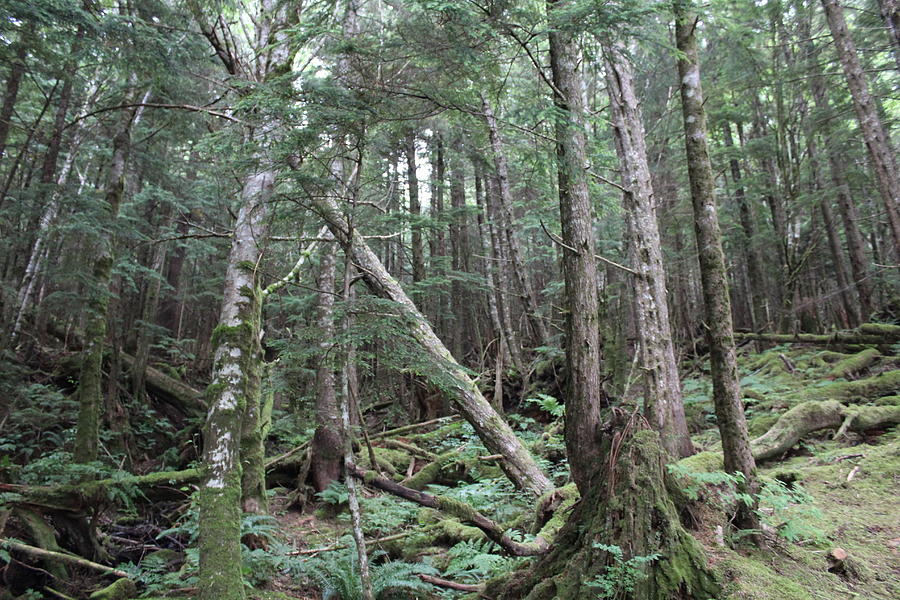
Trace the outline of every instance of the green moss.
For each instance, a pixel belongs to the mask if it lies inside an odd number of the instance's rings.
[[[681,460],[676,463],[687,471],[693,473],[705,473],[717,471],[722,471],[724,468],[722,453],[713,451],[704,451]]]
[[[900,406],[900,396],[896,395],[886,396],[876,399],[874,403],[875,405],[884,406]]]
[[[733,551],[721,550],[726,558],[716,561],[716,569],[728,583],[726,589],[728,598],[736,600],[814,600],[813,596],[801,585],[789,578],[780,574],[766,564],[762,557],[755,559],[743,556]]]
[[[863,401],[876,399],[882,396],[895,395],[900,389],[900,370],[895,370],[882,373],[873,377],[847,382],[837,382],[822,386],[805,388],[794,392],[789,395],[790,399],[797,402],[816,400]]]
[[[122,578],[105,588],[95,591],[89,596],[90,600],[129,600],[137,595],[137,588],[135,584],[132,580],[126,578]]]
[[[459,449],[454,449],[440,455],[433,461],[429,463],[412,476],[407,479],[403,482],[404,485],[413,489],[420,490],[429,484],[435,482],[445,466],[459,455]]]

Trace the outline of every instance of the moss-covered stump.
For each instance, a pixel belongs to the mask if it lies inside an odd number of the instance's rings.
[[[645,430],[624,437],[611,436],[603,455],[613,459],[602,467],[592,481],[592,485],[559,533],[552,551],[527,571],[516,573],[501,591],[494,582],[488,595],[504,600],[577,600],[597,597],[601,589],[592,583],[602,580],[611,583],[618,600],[705,600],[719,596],[720,584],[711,573],[700,545],[682,528],[675,508],[666,490],[663,472],[664,462],[657,433]],[[629,584],[622,572],[636,570],[641,573]],[[617,559],[617,550],[609,550],[614,546],[621,550],[621,557]],[[657,555],[653,560],[636,558]],[[619,568],[622,564],[631,565],[630,569]]]
[[[90,600],[129,600],[137,595],[137,588],[135,584],[131,579],[125,578],[120,578],[112,584],[94,592],[89,596]]]

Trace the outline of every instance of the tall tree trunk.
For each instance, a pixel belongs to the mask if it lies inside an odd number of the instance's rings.
[[[399,315],[405,319],[411,335],[434,367],[434,373],[428,375],[435,387],[448,394],[454,407],[473,427],[489,451],[503,456],[500,466],[516,486],[536,496],[550,489],[551,484],[531,455],[509,426],[493,409],[473,382],[435,334],[425,318],[372,251],[358,232],[350,227],[334,200],[327,197],[313,198],[315,208],[327,223],[332,233],[347,253],[351,255],[353,263],[359,270],[363,280],[374,294],[394,302]]]
[[[577,71],[578,49],[571,33],[551,28],[549,34],[550,60],[554,87],[553,100],[558,112],[555,124],[558,186],[563,248],[563,263],[566,304],[566,341],[567,381],[565,442],[573,479],[583,495],[587,493],[597,465],[601,462],[599,433],[601,405],[604,401],[600,378],[598,275],[596,263],[592,208],[586,171],[588,167],[581,77]],[[564,6],[566,2],[555,0],[549,6]]]
[[[217,326],[213,334],[213,357],[212,382],[207,391],[208,412],[204,435],[203,459],[205,472],[199,496],[200,516],[200,578],[198,585],[202,600],[243,599],[240,531],[242,499],[242,446],[243,420],[249,398],[250,377],[262,366],[259,344],[260,324],[260,292],[255,269],[260,257],[258,242],[266,237],[266,202],[273,192],[275,172],[262,170],[245,177],[241,191],[241,205],[235,226],[227,265],[222,306]]]
[[[16,44],[16,56],[10,67],[9,73],[6,80],[6,87],[2,107],[0,107],[0,161],[2,161],[5,151],[9,130],[17,99],[22,77],[25,71],[25,61],[27,56],[28,46],[25,40],[33,34],[32,26],[26,26],[20,34],[19,40]]]
[[[878,0],[879,9],[891,42],[893,54],[898,71],[900,71],[900,2],[897,0]]]
[[[407,164],[407,178],[411,227],[411,263],[413,284],[417,284],[423,281],[426,277],[424,249],[422,233],[421,216],[421,207],[419,197],[416,156],[416,136],[414,130],[410,130],[406,135],[404,146]],[[422,297],[422,291],[414,286],[413,298],[417,300]]]
[[[766,324],[765,293],[766,286],[764,273],[762,269],[763,259],[756,247],[754,218],[751,207],[747,199],[743,184],[740,163],[737,157],[733,156],[729,160],[729,165],[735,188],[735,198],[738,205],[739,218],[743,235],[742,249],[747,266],[750,285],[751,311],[751,325],[754,330],[762,327]],[[734,146],[730,122],[723,122],[724,141],[727,148]]]
[[[747,490],[756,491],[756,467],[751,453],[738,376],[727,275],[714,193],[714,177],[708,151],[706,117],[703,102],[697,41],[695,34],[698,20],[691,0],[674,0],[676,46],[680,53],[678,61],[686,151],[705,310],[715,410],[723,446],[724,465],[727,472],[743,474]],[[747,528],[759,528],[751,507],[744,507],[739,513],[738,525]]]
[[[503,335],[511,358],[511,365],[521,374],[524,368],[523,350],[519,340],[518,330],[514,327],[512,299],[514,295],[509,280],[510,264],[509,249],[505,242],[505,237],[502,233],[502,222],[498,205],[499,189],[497,178],[488,173],[485,178],[485,201],[487,216],[487,226],[492,252],[493,272],[494,282],[493,293],[501,322]]]
[[[149,269],[151,279],[147,282],[138,330],[133,364],[131,370],[132,389],[136,398],[140,399],[144,397],[145,392],[144,385],[150,354],[150,347],[154,337],[152,332],[153,324],[159,305],[165,259],[167,248],[165,243],[157,243],[154,247],[151,257]],[[159,230],[164,233],[169,229],[172,219],[171,212],[173,207],[167,206],[162,210],[163,214]]]
[[[465,177],[462,160],[462,148],[455,144],[453,150],[453,158],[450,163],[450,194],[452,210],[450,228],[450,237],[452,268],[454,272],[451,287],[451,312],[453,317],[451,343],[452,355],[462,362],[465,357],[466,349],[472,347],[467,338],[470,332],[469,309],[470,302],[458,273],[469,271],[464,261],[467,242],[467,233],[465,209]]]
[[[84,337],[84,347],[77,394],[79,404],[74,453],[74,461],[82,463],[94,461],[98,458],[100,413],[103,405],[102,380],[103,347],[107,331],[107,317],[109,305],[109,286],[114,258],[114,227],[124,195],[126,170],[130,149],[131,128],[136,113],[125,111],[122,123],[113,140],[112,157],[107,180],[104,209],[106,222],[97,247],[97,254],[94,260],[92,278],[88,299],[88,314]]]
[[[634,85],[631,65],[621,43],[606,40],[603,45],[611,117],[624,187],[623,202],[628,226],[630,267],[638,273],[631,279],[636,317],[636,325],[645,390],[644,403],[646,413],[654,429],[659,432],[664,449],[674,458],[690,456],[694,452],[685,417],[680,382],[672,338],[654,194],[649,170],[643,124],[639,104]]]
[[[870,94],[865,74],[861,65],[843,15],[843,10],[837,0],[822,0],[832,37],[851,92],[859,126],[863,135],[887,215],[894,244],[895,256],[900,256],[900,179],[894,154],[889,137],[881,122],[874,100]]]
[[[331,482],[340,478],[343,448],[341,437],[341,419],[336,393],[334,365],[333,367],[335,338],[334,315],[335,266],[337,247],[334,243],[326,245],[322,252],[316,284],[318,291],[317,321],[320,353],[316,373],[316,389],[315,412],[316,428],[311,447],[311,474],[313,484],[317,491],[323,491]]]
[[[488,130],[498,188],[497,200],[500,220],[495,224],[505,238],[505,244],[509,251],[509,259],[526,312],[526,316],[535,336],[538,346],[546,346],[550,336],[539,309],[538,298],[534,290],[523,258],[518,239],[515,235],[513,227],[512,195],[508,165],[495,115],[486,98],[482,97],[482,111]]]
[[[836,143],[830,142],[828,138],[835,128],[826,120],[823,131],[830,173],[842,222],[844,227],[847,249],[854,283],[859,301],[861,321],[866,321],[874,310],[873,299],[874,291],[868,268],[869,260],[866,255],[865,242],[859,227],[860,220],[856,205],[850,194],[850,189],[844,169],[844,157]],[[810,70],[810,86],[816,107],[821,114],[828,115],[830,111],[824,79],[818,69],[814,68]],[[810,56],[815,52],[810,49]]]

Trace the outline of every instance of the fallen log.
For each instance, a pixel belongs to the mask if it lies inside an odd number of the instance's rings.
[[[780,344],[798,343],[828,346],[865,345],[890,345],[897,340],[893,335],[878,335],[859,333],[850,333],[838,332],[831,334],[792,334],[735,332],[734,336],[737,341],[759,341]]]
[[[829,379],[847,378],[860,372],[869,367],[882,357],[880,353],[876,348],[869,348],[858,353],[851,355],[836,362],[829,371],[827,375]]]
[[[818,387],[808,387],[791,393],[789,397],[803,401],[811,401],[838,400],[844,402],[851,402],[876,400],[882,396],[895,395],[900,389],[900,369],[881,373],[875,376],[854,381],[836,382]]]
[[[28,545],[8,539],[0,538],[0,546],[12,550],[21,552],[42,560],[63,562],[101,572],[107,575],[111,575],[121,578],[128,578],[129,574],[124,571],[104,565],[79,557],[59,552],[55,552]]]
[[[88,508],[102,506],[110,503],[112,498],[117,495],[133,493],[136,489],[142,490],[180,485],[200,480],[200,469],[188,469],[181,471],[168,471],[83,482],[79,484],[52,486],[31,486],[0,483],[0,491],[13,493],[19,497],[5,497],[7,503],[17,505],[36,506],[77,513],[85,512]]]
[[[460,501],[419,491],[403,486],[372,471],[365,471],[354,464],[349,474],[376,488],[420,505],[448,513],[480,529],[492,540],[513,556],[532,556],[542,554],[549,550],[549,542],[539,535],[533,542],[521,543],[512,539],[507,532],[496,523],[470,506]]]
[[[794,407],[782,415],[776,423],[764,434],[751,442],[751,450],[756,461],[762,461],[782,455],[789,450],[805,436],[816,431],[829,428],[861,432],[879,427],[900,424],[900,406],[876,406],[848,407],[834,400],[805,402]]]

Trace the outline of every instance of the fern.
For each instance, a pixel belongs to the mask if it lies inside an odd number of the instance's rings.
[[[481,581],[508,570],[512,563],[511,559],[497,554],[499,547],[493,542],[486,540],[477,540],[475,541],[462,541],[453,546],[448,552],[449,563],[445,569],[445,574],[455,579]]]

